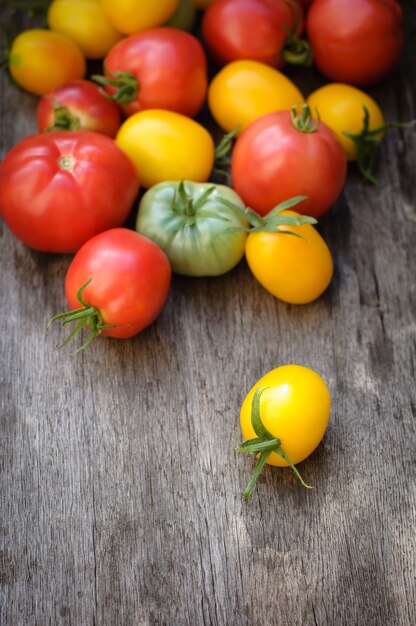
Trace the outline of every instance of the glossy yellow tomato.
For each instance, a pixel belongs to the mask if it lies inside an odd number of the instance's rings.
[[[54,0],[49,7],[47,18],[48,25],[51,30],[65,35],[77,44],[88,59],[99,59],[104,57],[117,41],[121,39],[123,35],[114,28],[101,8],[100,0]]]
[[[300,226],[279,226],[280,230],[289,230],[301,236],[297,237],[289,234],[263,231],[249,233],[246,243],[246,258],[251,271],[255,277],[266,290],[279,299],[292,304],[305,304],[313,301],[319,297],[328,286],[332,278],[333,272],[333,263],[331,254],[327,245],[314,226],[310,224],[304,224]],[[281,211],[281,215],[298,215],[293,210]]]
[[[228,132],[240,125],[240,132],[250,123],[262,115],[279,110],[290,110],[292,106],[303,103],[305,98],[293,82],[281,72],[260,62],[248,60],[238,60],[228,64],[216,74],[209,85],[208,96],[208,104],[212,115],[220,127]]]
[[[100,0],[102,9],[116,30],[126,34],[132,34],[163,25],[166,22],[171,18],[179,4],[179,0]]]
[[[83,78],[86,71],[86,65],[84,55],[78,46],[65,36],[48,30],[40,29],[30,29],[19,33],[12,43],[8,61],[10,74],[19,86],[27,91],[40,96],[46,94],[55,88],[64,83]]]
[[[122,124],[116,137],[116,142],[129,157],[135,166],[142,185],[147,188],[164,181],[190,180],[196,182],[205,182],[209,177],[213,167],[215,147],[212,137],[204,127],[194,120],[179,113],[158,109],[149,109],[137,113],[131,116]]]
[[[328,387],[322,378],[313,370],[307,367],[292,364],[278,367],[270,371],[257,382],[247,395],[243,402],[240,413],[240,421],[242,433],[245,440],[249,440],[255,438],[257,434],[253,427],[252,420],[253,399],[255,395],[256,389],[263,389],[260,399],[260,418],[263,425],[271,436],[280,440],[280,446],[292,463],[296,464],[307,458],[316,448],[323,438],[329,419],[331,402]],[[272,451],[266,462],[271,465],[283,467],[290,464],[276,452]]]
[[[307,101],[314,116],[318,115],[321,120],[335,132],[342,146],[347,159],[351,161],[356,159],[357,153],[357,144],[345,135],[344,130],[357,136],[362,132],[364,124],[364,106],[368,110],[369,118],[368,129],[371,131],[382,127],[384,123],[384,118],[380,108],[373,98],[361,90],[350,85],[339,83],[330,83],[316,90],[308,96]]]

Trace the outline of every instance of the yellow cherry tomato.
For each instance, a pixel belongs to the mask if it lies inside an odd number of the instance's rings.
[[[257,61],[245,60],[238,60],[230,63],[223,67],[213,78],[208,88],[208,104],[212,115],[220,127],[228,132],[240,125],[240,132],[250,123],[264,114],[280,110],[290,110],[293,106],[304,102],[304,98],[301,92],[291,80],[280,71]]]
[[[296,236],[279,232],[270,232],[262,231],[249,233],[247,238],[245,251],[247,262],[254,276],[266,290],[279,299],[292,304],[305,304],[313,301],[319,297],[329,285],[333,274],[333,263],[331,254],[327,245],[317,230],[311,224],[279,226],[279,230],[289,230],[301,236]],[[279,215],[298,215],[295,211],[285,210]]]
[[[116,30],[126,34],[132,34],[163,25],[166,22],[171,18],[179,4],[179,0],[100,0],[102,9]]]
[[[83,78],[86,71],[86,65],[84,55],[78,46],[64,35],[43,29],[30,29],[20,33],[14,40],[11,47],[8,64],[10,73],[17,84],[27,91],[39,96],[44,95],[64,83]]]
[[[50,5],[47,16],[48,25],[51,30],[65,35],[78,45],[88,59],[102,59],[114,45],[124,36],[114,28],[101,8],[100,0],[54,0]]]
[[[361,90],[350,85],[339,83],[330,83],[316,90],[308,96],[307,101],[314,116],[318,115],[320,119],[335,132],[342,146],[347,159],[351,161],[355,160],[357,156],[357,143],[345,135],[344,131],[359,136],[364,126],[364,106],[369,113],[368,124],[368,131],[376,130],[384,125],[384,119],[382,111],[373,98]]]
[[[137,113],[131,116],[122,124],[116,137],[116,142],[119,146],[128,156],[135,166],[142,185],[147,188],[164,181],[190,180],[196,182],[203,182],[207,181],[213,168],[215,148],[213,139],[206,129],[196,121],[179,113],[158,109],[148,109]]]
[[[323,379],[312,368],[291,364],[275,368],[262,377],[252,388],[243,401],[240,412],[240,421],[243,438],[247,441],[260,436],[254,428],[252,418],[253,402],[257,394],[260,421],[270,436],[279,440],[279,445],[292,464],[296,464],[307,458],[317,447],[323,438],[329,419],[331,402],[329,390]],[[266,464],[283,467],[291,464],[278,453],[272,450],[267,457]]]

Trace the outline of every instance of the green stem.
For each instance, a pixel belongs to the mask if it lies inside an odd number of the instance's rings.
[[[292,124],[295,129],[306,134],[309,134],[317,131],[320,122],[320,118],[313,119],[308,103],[304,103],[300,108],[299,112],[299,105],[294,105],[291,109]]]
[[[259,452],[259,457],[250,479],[243,493],[243,499],[247,500],[269,457],[272,451],[279,454],[288,464],[304,488],[312,489],[313,487],[307,484],[302,478],[299,472],[291,460],[282,448],[280,439],[273,436],[266,428],[261,420],[260,407],[261,396],[268,387],[257,387],[254,392],[251,409],[251,423],[257,437],[243,442],[236,451],[257,455]]]
[[[111,94],[110,98],[122,105],[128,104],[134,101],[137,97],[139,89],[139,84],[135,75],[130,72],[119,70],[113,73],[107,73],[111,78],[106,76],[96,75],[91,76],[92,80],[105,87],[106,86],[114,87],[116,89],[115,93]]]
[[[72,114],[68,108],[60,105],[57,101],[53,101],[54,115],[53,124],[47,128],[46,127],[46,132],[57,130],[79,130],[81,126],[80,121],[78,117]]]
[[[282,54],[284,61],[290,64],[310,67],[313,62],[313,51],[307,40],[299,38],[298,31],[303,18],[302,12],[297,2],[293,2],[293,0],[286,0],[286,3],[290,5],[296,15],[294,27],[291,29],[286,25],[284,25],[287,35]]]

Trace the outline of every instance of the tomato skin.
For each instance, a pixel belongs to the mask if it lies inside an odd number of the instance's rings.
[[[120,112],[116,104],[104,96],[96,84],[86,80],[80,80],[61,85],[41,98],[37,108],[38,131],[44,132],[56,123],[55,104],[65,107],[77,120],[77,128],[81,130],[88,130],[100,133],[114,138],[121,124]]]
[[[83,52],[87,59],[102,59],[114,45],[124,36],[115,29],[101,9],[100,0],[53,0],[49,7],[47,17],[48,26],[52,31],[63,34],[76,43]]]
[[[136,113],[127,119],[120,128],[116,137],[116,142],[119,146],[128,156],[136,168],[142,184],[145,188],[149,188],[158,183],[169,181],[191,180],[195,182],[204,182],[208,180],[214,164],[214,143],[212,137],[204,127],[194,120],[186,116],[170,111],[154,109]]]
[[[238,60],[228,64],[217,73],[210,83],[208,90],[208,103],[211,114],[222,129],[228,132],[234,130],[240,124],[240,132],[252,122],[262,115],[279,110],[289,110],[292,106],[304,103],[304,97],[294,83],[281,72],[265,64],[249,60]]]
[[[336,200],[341,192],[345,182],[347,165],[343,151],[333,132],[321,122],[313,132],[301,132],[293,126],[290,111],[278,111],[261,117],[248,126],[238,138],[233,149],[231,167],[233,187],[247,205],[261,215],[265,215],[278,204],[292,197],[301,195],[309,198],[297,206],[297,211],[316,218],[326,212]]]
[[[307,38],[313,50],[315,64],[322,74],[331,80],[361,86],[369,85],[380,81],[393,71],[397,65],[402,51],[403,39],[401,30],[402,10],[396,0],[314,0],[308,12],[306,26]]]
[[[39,251],[69,253],[74,252],[90,238],[101,231],[122,225],[126,219],[139,190],[139,180],[129,160],[112,139],[100,134],[87,131],[54,131],[26,137],[11,149],[0,166],[0,211],[5,222],[16,237],[28,246]]]
[[[296,18],[295,9],[285,0],[217,0],[206,9],[202,19],[202,36],[212,56],[218,64],[222,65],[238,59],[252,59],[273,66],[284,66],[282,51],[288,35],[295,28]]]
[[[30,29],[20,33],[12,42],[9,58],[9,72],[18,85],[27,91],[35,95],[42,96],[63,83],[83,78],[86,71],[86,63],[82,52],[75,43],[63,35],[51,31],[40,29]]]
[[[148,30],[162,25],[170,19],[179,5],[179,0],[139,0],[116,0],[101,0],[101,7],[103,11],[113,25],[115,29],[124,34],[128,35]]]
[[[262,394],[260,404],[261,420],[268,431],[275,437],[281,440],[281,447],[294,464],[299,463],[311,455],[323,438],[329,419],[331,404],[330,394],[327,386],[323,379],[312,369],[298,365],[290,364],[275,368],[262,377],[253,387],[244,399],[240,413],[240,421],[242,433],[245,440],[254,438],[256,434],[251,423],[251,409],[254,393],[257,388],[267,387]],[[288,466],[287,462],[276,453],[272,452],[267,460],[268,464],[281,467]]]
[[[369,113],[369,131],[374,130],[383,126],[385,122],[383,114],[380,108],[373,98],[361,90],[350,85],[338,83],[329,83],[311,93],[307,98],[307,102],[315,115],[319,114],[320,119],[335,132],[348,161],[355,161],[357,154],[357,144],[343,133],[345,132],[356,135],[360,134],[363,129],[364,105]]]
[[[189,276],[217,276],[229,271],[237,265],[244,255],[247,233],[240,229],[248,228],[248,222],[234,210],[220,203],[222,199],[235,204],[244,210],[245,206],[239,197],[227,186],[208,183],[196,183],[191,181],[173,182],[167,181],[154,186],[145,193],[140,202],[136,225],[136,230],[156,242],[165,252],[170,260],[173,272]],[[202,201],[209,189],[209,195]]]
[[[306,224],[299,226],[285,226],[281,230],[291,230],[302,237],[273,232],[251,232],[247,237],[245,254],[247,262],[254,276],[266,290],[280,300],[293,304],[306,304],[315,300],[323,293],[330,283],[333,275],[333,263],[331,254],[327,245],[319,233],[312,225]],[[296,215],[295,211],[284,211],[280,214]]]
[[[205,100],[207,88],[207,66],[205,54],[199,41],[191,34],[175,28],[163,27],[132,35],[124,39],[114,46],[107,56],[104,62],[106,76],[110,78],[118,71],[132,73],[138,81],[138,96],[131,102],[122,106],[124,113],[129,116],[141,110],[159,108],[173,111],[193,117],[199,112]],[[110,95],[115,92],[115,88],[107,85],[106,89]]]
[[[84,301],[98,309],[102,316],[104,324],[115,324],[119,326],[105,330],[100,334],[120,338],[128,338],[134,336],[154,321],[162,309],[168,296],[171,278],[170,264],[166,256],[155,243],[127,228],[114,228],[99,234],[88,240],[75,255],[67,271],[65,282],[66,297],[72,310],[80,307],[76,295],[80,288],[92,279],[82,294]]]

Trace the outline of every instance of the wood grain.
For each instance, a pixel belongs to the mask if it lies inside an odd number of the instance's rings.
[[[66,307],[63,279],[71,257],[36,253],[19,244],[1,222],[0,321],[1,502],[0,622],[6,626],[166,626],[346,626],[414,626],[416,622],[415,458],[416,216],[415,186],[416,136],[413,127],[390,132],[383,141],[378,162],[379,188],[366,187],[351,165],[343,195],[319,226],[335,257],[335,277],[326,294],[313,304],[296,308],[276,300],[257,284],[244,262],[226,276],[213,279],[174,278],[168,302],[157,322],[135,338],[124,342],[100,337],[88,351],[75,357],[55,346],[63,339],[58,326],[45,333],[48,318]],[[324,440],[315,453],[299,466],[306,480],[317,487],[311,492],[302,489],[290,471],[266,468],[247,504],[240,497],[252,469],[252,461],[234,451],[240,437],[237,414],[244,396],[259,377],[277,365],[295,362],[314,368],[327,380],[333,400],[330,424]],[[416,118],[416,43],[410,29],[416,22],[416,8],[404,1],[408,37],[401,67],[391,78],[371,89],[389,120],[407,121]],[[21,138],[35,131],[36,99],[12,86],[3,70],[0,76],[0,138],[2,155]],[[323,80],[316,72],[297,69],[291,74],[306,93]]]

